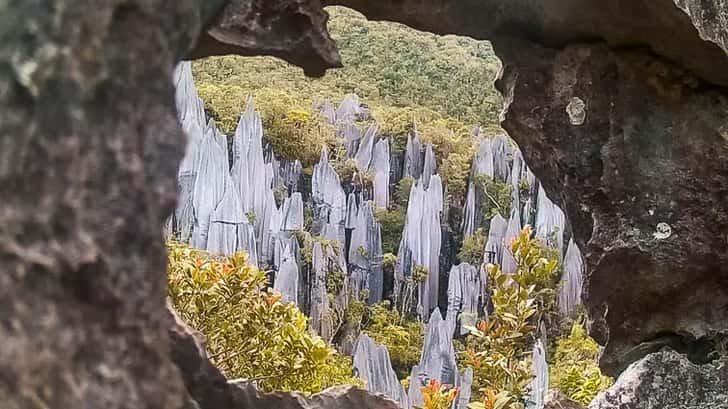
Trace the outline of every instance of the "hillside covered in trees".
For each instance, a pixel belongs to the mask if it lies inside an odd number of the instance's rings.
[[[437,114],[470,126],[479,124],[485,128],[496,128],[502,98],[491,85],[500,66],[489,43],[464,37],[434,35],[413,30],[400,24],[368,21],[360,13],[341,7],[328,7],[331,17],[328,25],[332,36],[338,44],[344,68],[329,71],[323,79],[311,79],[304,76],[302,70],[277,59],[264,57],[249,58],[230,56],[209,58],[195,63],[194,70],[200,94],[209,112],[218,122],[219,127],[228,132],[234,129],[241,109],[249,96],[253,96],[259,107],[264,113],[275,105],[284,104],[291,109],[307,111],[314,102],[323,99],[340,100],[348,93],[356,94],[371,107],[377,119],[384,120],[396,115],[402,110],[423,110],[429,116]]]

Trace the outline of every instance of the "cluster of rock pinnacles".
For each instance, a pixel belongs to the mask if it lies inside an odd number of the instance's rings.
[[[449,266],[446,316],[438,308],[443,220],[446,188],[438,172],[433,146],[422,142],[417,132],[408,137],[404,155],[393,155],[388,136],[379,135],[376,125],[360,130],[355,121],[368,114],[355,95],[348,95],[337,108],[327,101],[316,106],[320,114],[335,127],[349,157],[355,161],[357,172],[372,174],[372,186],[362,188],[340,178],[323,149],[308,186],[303,186],[302,165],[297,161],[278,160],[263,144],[264,127],[251,99],[231,139],[218,130],[213,120],[208,120],[196,91],[190,63],[180,63],[175,73],[179,118],[188,138],[188,148],[179,170],[180,202],[168,225],[166,233],[216,255],[247,251],[250,262],[273,270],[273,287],[308,315],[313,329],[326,340],[333,337],[332,309],[343,311],[354,296],[371,305],[382,301],[385,296],[381,228],[375,217],[375,210],[388,208],[394,187],[404,176],[413,178],[393,281],[391,298],[402,302],[415,267],[426,268],[427,274],[410,295],[414,310],[427,325],[420,363],[412,368],[410,388],[406,391],[393,371],[386,345],[378,345],[364,333],[359,335],[353,352],[354,366],[369,391],[384,394],[406,409],[423,405],[420,387],[430,379],[461,387],[456,409],[466,409],[471,395],[472,368],[458,368],[452,339],[465,333],[483,311],[487,300],[485,263],[499,263],[507,274],[518,268],[508,244],[528,224],[534,226],[535,235],[557,251],[564,264],[559,304],[562,315],[572,314],[580,299],[583,262],[578,247],[570,240],[564,252],[565,215],[546,195],[515,146],[506,136],[480,137],[477,127],[472,136],[480,141],[473,163],[463,212],[462,235],[472,235],[480,225],[489,227],[483,265],[460,264]],[[484,175],[511,186],[512,209],[509,219],[497,215],[485,221],[481,209],[482,195],[475,186],[477,175]],[[531,390],[531,407],[540,408],[548,388],[548,370],[541,341],[534,346],[534,378]],[[305,268],[296,232],[304,229],[304,207],[313,210],[312,234],[326,238],[313,244],[310,269]],[[327,296],[326,277],[336,272],[343,273],[344,283],[333,301]]]

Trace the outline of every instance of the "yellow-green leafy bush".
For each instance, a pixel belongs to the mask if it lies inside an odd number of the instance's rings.
[[[524,405],[524,391],[532,376],[530,359],[531,347],[535,339],[536,326],[544,312],[539,308],[552,308],[554,280],[558,271],[558,260],[544,258],[545,250],[539,242],[531,237],[531,228],[527,225],[511,244],[511,248],[518,267],[514,275],[505,275],[498,265],[491,264],[487,267],[493,310],[487,321],[481,321],[476,328],[471,328],[471,334],[466,341],[465,362],[474,368],[474,389],[478,390],[480,402],[473,403],[473,409],[521,409]]]
[[[466,262],[476,267],[482,264],[487,240],[487,236],[482,228],[475,231],[472,235],[466,236],[459,252],[457,256],[460,262]]]
[[[437,379],[432,379],[427,385],[421,388],[424,406],[422,409],[450,409],[452,406],[459,393],[459,388],[452,385],[447,385],[441,384]]]
[[[242,253],[226,258],[216,257],[181,244],[169,243],[169,295],[181,317],[190,325],[205,335],[211,360],[230,378],[243,378],[256,381],[263,390],[295,390],[307,393],[314,393],[331,386],[341,384],[362,384],[354,375],[350,359],[338,353],[319,337],[311,335],[307,327],[307,319],[294,304],[281,302],[279,294],[266,289],[268,283],[265,273],[247,263],[247,255]]]
[[[395,309],[390,309],[389,303],[385,301],[369,308],[367,322],[363,330],[376,342],[387,346],[393,367],[399,378],[403,379],[409,375],[412,367],[418,364],[424,340],[424,329],[422,323],[415,319],[410,319],[403,316]]]
[[[557,341],[555,351],[552,357],[550,367],[550,380],[551,386],[560,390],[573,400],[586,405],[591,402],[596,395],[607,388],[613,383],[612,379],[603,375],[598,366],[599,347],[595,340],[589,337],[581,323],[575,321],[568,336]]]
[[[405,223],[406,212],[406,208],[396,208],[391,210],[381,209],[377,209],[375,212],[376,221],[381,224],[381,231],[382,249],[384,253],[392,253],[396,255]]]
[[[510,218],[512,197],[512,188],[510,184],[498,181],[484,174],[475,176],[475,182],[485,197],[482,202],[481,209],[486,219],[490,219],[496,215],[499,214],[506,219]]]

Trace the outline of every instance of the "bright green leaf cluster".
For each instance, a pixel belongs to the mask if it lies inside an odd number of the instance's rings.
[[[363,330],[376,342],[387,346],[393,367],[399,378],[403,379],[409,375],[412,367],[418,364],[424,341],[424,327],[419,320],[406,318],[395,309],[390,308],[390,304],[386,301],[368,308],[368,320]]]
[[[362,384],[354,375],[350,359],[337,353],[320,338],[309,333],[306,316],[293,304],[281,302],[281,295],[266,289],[268,284],[265,273],[247,263],[247,256],[243,253],[226,258],[215,257],[182,244],[169,243],[169,295],[181,317],[190,325],[205,335],[211,359],[229,378],[244,378],[255,382],[264,390],[294,390],[306,393],[314,393],[337,384]]]
[[[466,236],[459,252],[457,256],[460,262],[465,262],[477,267],[482,263],[487,240],[487,236],[484,230],[482,228],[476,230],[472,235]]]
[[[488,265],[489,282],[493,312],[475,328],[470,328],[471,334],[466,341],[465,362],[474,368],[474,387],[480,391],[480,403],[475,404],[474,408],[491,409],[521,409],[524,405],[523,395],[532,376],[530,366],[530,348],[535,338],[536,323],[541,322],[553,307],[555,281],[559,264],[557,259],[545,258],[546,250],[542,244],[533,238],[530,226],[526,226],[511,244],[511,249],[518,266],[517,271],[512,275],[504,274],[498,265]]]
[[[600,392],[612,385],[613,380],[601,374],[598,364],[599,348],[597,343],[589,337],[581,322],[574,322],[568,336],[557,341],[556,348],[550,363],[550,382],[552,386],[560,390],[573,400],[586,405]]]

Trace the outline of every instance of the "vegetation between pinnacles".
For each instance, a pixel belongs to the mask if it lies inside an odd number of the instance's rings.
[[[281,390],[315,393],[333,385],[346,384],[362,385],[362,381],[354,377],[351,359],[338,353],[323,340],[309,332],[306,317],[294,304],[281,302],[279,294],[267,288],[266,274],[247,263],[247,257],[243,252],[227,258],[215,257],[182,244],[170,243],[169,248],[169,295],[181,317],[191,326],[205,335],[211,360],[230,378],[243,378],[253,381],[264,391]]]

